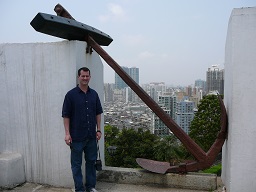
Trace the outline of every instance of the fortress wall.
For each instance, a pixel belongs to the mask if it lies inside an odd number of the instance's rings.
[[[255,116],[256,106],[256,102],[255,98],[256,94],[256,31],[256,7],[251,8],[242,8],[233,10],[229,22],[226,42],[225,75],[225,82],[224,101],[227,109],[229,121],[228,133],[228,137],[223,147],[223,161],[222,178],[228,192],[255,191],[256,187],[256,165],[255,161],[256,157],[256,152],[255,148],[256,144],[256,120]]]

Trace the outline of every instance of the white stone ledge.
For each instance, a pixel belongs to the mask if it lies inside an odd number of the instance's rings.
[[[217,175],[213,174],[198,173],[176,174],[170,173],[166,174],[162,174],[152,173],[144,170],[136,169],[125,168],[111,167],[105,167],[103,171],[98,172],[97,177],[97,181],[110,182],[127,184],[150,185],[159,185],[167,187],[178,188],[188,189],[203,190],[215,190],[217,187]]]

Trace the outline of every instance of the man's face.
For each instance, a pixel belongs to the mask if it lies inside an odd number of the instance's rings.
[[[78,78],[80,86],[81,85],[88,85],[91,77],[89,73],[89,71],[83,71],[83,69],[80,73],[80,76]]]

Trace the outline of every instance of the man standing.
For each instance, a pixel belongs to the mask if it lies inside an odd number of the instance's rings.
[[[95,188],[96,182],[96,175],[95,162],[97,158],[97,144],[96,140],[99,140],[101,137],[101,115],[103,111],[99,97],[96,91],[89,87],[89,82],[91,77],[89,69],[85,67],[78,69],[78,78],[79,84],[74,88],[68,92],[65,97],[63,105],[62,114],[65,130],[65,141],[68,146],[70,146],[71,152],[71,166],[75,187],[75,192],[84,192],[85,190],[91,192],[97,192]],[[86,164],[86,183],[84,188],[83,181],[83,175],[81,169],[83,151]]]

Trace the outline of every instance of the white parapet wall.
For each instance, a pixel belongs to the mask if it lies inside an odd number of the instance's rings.
[[[103,96],[104,92],[103,79],[103,65],[99,56],[95,51],[91,54],[86,54],[86,43],[77,41],[60,41],[62,42],[44,43],[6,44],[0,44],[0,104],[1,108],[0,113],[0,154],[5,153],[20,153],[24,159],[25,174],[26,180],[30,182],[41,183],[57,186],[69,187],[73,186],[73,182],[70,163],[70,151],[64,140],[64,132],[63,121],[61,115],[63,100],[66,92],[76,86],[77,82],[77,71],[80,67],[87,66],[91,71],[91,80],[90,85],[98,92],[103,106]],[[100,142],[101,156],[104,160],[103,138]],[[102,129],[104,120],[102,115]]]
[[[231,192],[239,192],[243,191],[254,192],[256,191],[256,152],[255,148],[256,144],[256,118],[255,114],[256,108],[256,56],[256,7],[251,8],[242,8],[233,10],[229,22],[226,43],[225,72],[225,84],[224,99],[228,114],[229,122],[228,133],[228,137],[223,147],[223,160],[222,179],[226,187],[226,191]]]

